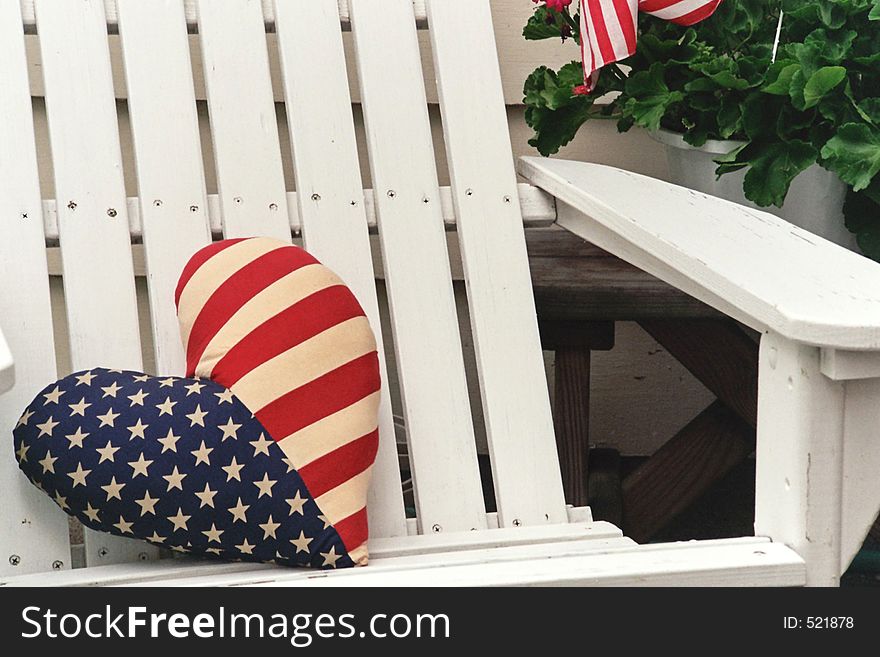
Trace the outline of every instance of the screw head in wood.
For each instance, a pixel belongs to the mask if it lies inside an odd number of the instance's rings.
[[[442,531],[442,527],[438,524],[434,524],[432,527],[432,532],[437,533],[443,532]]]
[[[103,558],[107,556],[109,552],[106,547],[101,547],[98,551],[98,555]]]
[[[269,210],[274,212],[278,210],[278,205],[275,203],[270,203],[269,206]]]
[[[388,190],[387,195],[390,198],[395,198],[397,194],[396,193],[394,190]]]
[[[313,193],[311,196],[311,200],[315,202],[317,202],[321,200],[321,196],[317,193]]]
[[[15,554],[9,556],[8,562],[9,560],[10,565],[14,566],[18,566],[20,564],[21,560],[19,555]]]
[[[72,201],[70,201],[67,205],[67,206],[69,210],[73,211],[75,210],[77,206],[76,202]]]
[[[512,201],[512,200],[511,196],[507,195],[506,194],[503,198],[503,202],[507,204],[511,203]]]
[[[116,217],[118,213],[117,213],[116,209],[110,207],[107,211],[107,215],[112,218]]]
[[[473,196],[474,194],[473,190],[469,188],[465,192],[466,196]]]
[[[154,199],[153,206],[156,207],[161,207],[163,203],[160,199],[156,199],[155,201]]]
[[[519,519],[514,519],[512,522],[513,526],[516,527],[520,527],[522,523],[521,522]]]
[[[197,205],[191,205],[189,209],[190,209],[190,212],[195,213],[199,211],[199,206]]]
[[[60,570],[62,569],[64,565],[62,561],[60,560],[57,560],[53,561],[52,566],[53,570]]]
[[[142,561],[147,561],[148,559],[148,555],[146,552],[142,552],[138,554],[138,559]]]
[[[28,219],[28,214],[27,212],[23,212],[22,214],[21,212],[21,218],[25,220]]]
[[[242,204],[243,200],[243,198],[241,197],[234,197],[233,201],[237,204]]]

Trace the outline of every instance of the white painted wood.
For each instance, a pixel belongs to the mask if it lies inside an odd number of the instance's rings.
[[[836,349],[822,349],[820,355],[820,365],[822,373],[829,378],[836,381],[845,380],[867,379],[880,378],[880,352],[863,352],[847,351]]]
[[[74,371],[96,366],[141,370],[139,330],[117,118],[113,93],[103,3],[98,0],[83,0],[77,3],[37,0],[37,9],[49,130],[53,159],[56,195],[59,200],[59,235],[63,258],[63,272],[72,364]],[[143,543],[86,530],[87,562],[92,563],[113,563],[158,555],[156,549]]]
[[[841,563],[840,570],[844,572],[860,549],[880,510],[880,419],[880,378],[848,381],[845,385],[846,390],[843,457]]]
[[[198,0],[184,0],[184,8],[187,25],[194,30],[197,26]],[[34,9],[34,0],[20,0],[23,14],[24,25],[32,30],[35,26]],[[262,7],[266,29],[270,30],[274,29],[275,20],[274,7],[274,0],[261,0]],[[118,24],[118,17],[116,4],[117,0],[104,0],[108,25],[111,29]],[[349,5],[351,0],[336,0],[339,20],[345,25],[349,23]],[[417,20],[423,22],[426,16],[425,0],[412,0],[414,14]]]
[[[379,418],[380,444],[373,470],[368,505],[371,536],[406,536],[406,520],[381,325],[350,97],[347,85],[339,84],[347,75],[336,0],[316,0],[309,5],[309,21],[302,20],[302,7],[284,1],[275,3],[276,26],[296,179],[298,209],[305,247],[346,281],[364,308],[377,338],[382,384]]]
[[[520,182],[517,186],[522,212],[523,227],[547,227],[556,221],[557,217],[555,200],[550,195],[536,187]],[[58,239],[57,210],[54,199],[43,200],[43,213],[46,239],[51,243]],[[130,196],[127,200],[131,236],[135,240],[142,238],[142,222],[140,216],[140,198]],[[453,206],[451,189],[444,185],[440,190],[443,220],[447,230],[455,229],[457,222]],[[209,194],[207,201],[210,228],[214,238],[222,238],[222,227],[220,219],[219,198],[216,194]],[[297,236],[301,231],[301,225],[298,206],[298,196],[296,192],[287,192],[289,222],[292,233]],[[373,189],[362,190],[368,227],[372,231],[376,230],[377,224]]]
[[[261,4],[259,0],[202,0],[199,4],[199,24],[223,228],[225,237],[266,236],[291,241],[287,202]]]
[[[428,0],[428,14],[446,146],[464,270],[485,424],[491,459],[499,519],[501,527],[565,522],[565,503],[533,293],[502,89],[488,0]]]
[[[395,344],[395,348],[421,532],[452,531],[486,527],[486,521],[452,283],[441,212],[439,190],[413,14],[409,0],[351,0],[351,11],[369,152]]]
[[[807,344],[853,350],[880,350],[880,265],[800,229],[772,215],[643,176],[600,165],[529,157],[520,159],[520,173],[582,214],[569,213],[560,224],[585,238],[759,330],[770,329],[790,339]]]
[[[759,379],[755,533],[789,545],[802,556],[807,566],[807,584],[817,586],[838,585],[841,569],[841,528],[844,433],[844,384],[832,381],[821,375],[819,367],[819,349],[794,343],[776,334],[769,333],[762,336],[759,359]]]
[[[23,36],[18,3],[14,0],[0,0],[0,146],[0,261],[4,266],[0,278],[0,393],[0,429],[4,437],[4,454],[0,462],[0,491],[3,501],[0,511],[0,576],[50,570],[56,560],[66,567],[71,566],[66,515],[22,475],[11,453],[11,432],[24,408],[43,387],[56,378],[56,364],[41,209],[38,171]]]
[[[179,276],[191,255],[211,241],[201,147],[182,0],[164,0],[147,4],[138,0],[118,0],[119,31],[122,39],[129,108],[140,201],[138,214],[143,238],[157,374],[184,374],[185,358],[173,294]]]

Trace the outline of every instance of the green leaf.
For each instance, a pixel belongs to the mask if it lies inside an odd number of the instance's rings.
[[[739,101],[735,97],[728,95],[723,98],[716,117],[719,130],[719,134],[723,139],[728,139],[738,132],[742,126],[742,107]]]
[[[874,0],[873,6],[869,13],[868,18],[873,21],[880,20],[880,0]]]
[[[812,75],[806,83],[804,89],[805,108],[815,107],[827,94],[841,83],[847,77],[847,69],[841,66],[830,66],[821,68]]]
[[[684,93],[677,91],[670,91],[664,79],[664,65],[658,62],[651,65],[649,71],[641,71],[631,75],[627,81],[624,91],[630,96],[624,107],[625,114],[631,116],[638,125],[652,131],[660,129],[660,123],[670,106],[681,101],[684,97]]]
[[[768,83],[761,90],[765,93],[776,95],[785,96],[789,95],[793,78],[796,72],[801,70],[800,64],[792,63],[771,72],[775,77],[770,81],[768,76]]]
[[[853,186],[856,192],[868,187],[873,179],[880,171],[880,129],[864,124],[850,123],[840,127],[835,135],[824,146],[821,153],[825,166],[836,173],[845,182]]]
[[[539,40],[562,37],[562,27],[565,23],[563,18],[555,12],[550,11],[544,5],[535,10],[534,14],[529,19],[522,32],[523,37],[527,40]]]
[[[810,143],[800,140],[794,140],[787,142],[770,142],[761,144],[751,143],[740,155],[747,155],[750,167],[744,179],[744,191],[747,198],[761,206],[775,205],[781,207],[789,190],[791,183],[797,175],[816,162],[818,152]]]

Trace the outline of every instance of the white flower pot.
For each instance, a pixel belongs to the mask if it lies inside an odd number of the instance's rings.
[[[697,148],[687,144],[679,134],[667,131],[650,133],[654,139],[666,146],[671,179],[673,183],[750,207],[770,212],[806,230],[854,251],[858,251],[855,237],[844,225],[843,206],[847,191],[846,185],[834,174],[816,164],[805,170],[793,182],[782,208],[772,207],[761,208],[745,198],[742,185],[746,170],[727,174],[717,179],[715,172],[717,165],[713,160],[739,147],[742,143],[734,141],[708,141],[704,146]]]

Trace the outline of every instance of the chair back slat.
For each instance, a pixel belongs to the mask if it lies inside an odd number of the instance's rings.
[[[180,334],[173,294],[180,273],[192,254],[211,241],[201,146],[185,19],[181,0],[164,0],[148,3],[138,0],[118,0],[118,15],[128,96],[128,107],[133,140],[139,200],[139,213],[144,245],[156,367],[156,374],[181,375],[185,370],[185,356]]]
[[[499,516],[500,526],[565,522],[565,503],[543,362],[505,106],[488,0],[428,0],[428,17],[458,231],[467,288],[471,322]]]
[[[77,3],[37,0],[36,7],[45,88],[48,125],[52,151],[71,358],[74,371],[98,366],[139,370],[142,366],[136,297],[118,127],[103,2],[99,0],[82,0]],[[93,565],[127,561],[157,555],[156,549],[139,542],[86,530],[86,561]]]
[[[456,309],[448,256],[413,7],[409,0],[351,0],[350,9],[386,280],[394,332],[396,358],[404,410],[418,517],[421,531],[451,531],[486,527],[486,522]]]
[[[337,82],[346,79],[346,65],[336,0],[314,0],[305,12],[303,6],[281,0],[275,3],[275,21],[293,156],[299,213],[305,247],[346,281],[362,304],[377,335],[382,377],[380,416],[380,447],[374,467],[368,506],[371,536],[399,536],[407,533],[393,420],[366,213],[349,90],[347,85]]]
[[[5,449],[0,464],[0,490],[3,500],[0,516],[0,576],[13,575],[50,570],[55,562],[70,567],[70,555],[67,518],[56,505],[27,481],[10,453],[10,435],[23,409],[37,392],[56,377],[55,351],[31,100],[28,83],[24,41],[18,0],[0,0],[0,169],[0,259],[5,273],[0,278],[0,326],[15,360],[16,385],[0,397],[0,429],[3,433]]]
[[[262,8],[260,0],[202,0],[198,6],[199,25],[222,221],[225,238],[267,236],[287,241],[291,239],[284,179]]]

